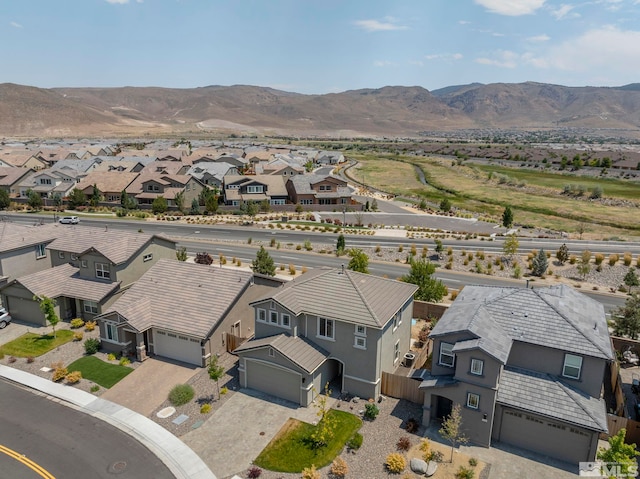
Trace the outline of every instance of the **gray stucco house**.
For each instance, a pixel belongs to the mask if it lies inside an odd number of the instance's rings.
[[[332,388],[365,398],[376,398],[380,393],[382,371],[394,372],[409,348],[414,294],[417,287],[411,284],[346,270],[320,268],[304,274],[268,295],[251,303],[255,314],[255,338],[234,350],[239,357],[240,386],[260,390],[307,407],[317,394],[322,392],[326,383],[334,381]]]
[[[614,356],[602,305],[568,286],[563,285],[536,289],[466,286],[431,332],[434,348],[431,374],[419,386],[425,391],[423,424],[448,416],[455,403],[462,405],[463,427],[467,436],[473,443],[488,447],[496,440],[569,462],[593,461],[596,455],[599,433],[607,431],[606,405],[601,396],[605,369]]]

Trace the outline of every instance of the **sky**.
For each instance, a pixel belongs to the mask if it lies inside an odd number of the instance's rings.
[[[182,88],[238,84],[263,86],[306,94],[320,94],[391,85],[420,86],[430,90],[471,83],[515,83],[531,81],[571,86],[616,86],[640,82],[640,0],[596,0],[577,2],[557,0],[29,0],[0,0],[0,83],[8,82],[45,88],[147,86]]]

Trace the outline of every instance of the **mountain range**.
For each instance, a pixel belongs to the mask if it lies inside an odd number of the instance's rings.
[[[430,91],[420,87],[389,86],[377,89],[364,89],[318,95],[307,95],[287,92],[265,87],[241,85],[177,89],[152,87],[82,88],[59,88],[45,89],[8,83],[0,84],[0,137],[42,137],[121,136],[234,133],[264,135],[289,135],[330,137],[385,136],[417,136],[424,132],[482,129],[531,130],[567,128],[612,130],[621,136],[640,137],[640,83],[616,87],[569,87],[542,83],[526,82],[514,84],[503,83],[458,85]]]

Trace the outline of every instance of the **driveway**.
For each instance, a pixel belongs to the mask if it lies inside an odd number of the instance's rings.
[[[140,365],[131,373],[111,388],[103,393],[99,398],[108,400],[123,406],[147,417],[166,400],[169,392],[174,385],[186,383],[199,370],[196,366],[153,358],[149,358]]]
[[[181,436],[181,440],[202,458],[209,468],[219,477],[227,477],[245,470],[250,467],[251,463],[271,440],[290,417],[311,423],[317,420],[315,407],[304,408],[283,400],[250,389],[240,389],[230,398],[199,428]],[[332,406],[335,400],[331,399],[328,406]]]

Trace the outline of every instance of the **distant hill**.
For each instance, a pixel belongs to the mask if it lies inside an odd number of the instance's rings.
[[[306,95],[249,85],[211,86],[189,89],[175,89],[152,87],[90,88],[64,88],[46,89],[10,84],[0,84],[0,136],[127,136],[223,132],[323,136],[414,136],[424,131],[449,131],[461,129],[495,128],[506,129],[572,127],[638,130],[640,125],[640,83],[613,88],[597,87],[572,87],[528,82],[517,84],[472,84],[447,87],[432,92],[420,87],[389,86],[377,89],[362,89],[322,95]]]

